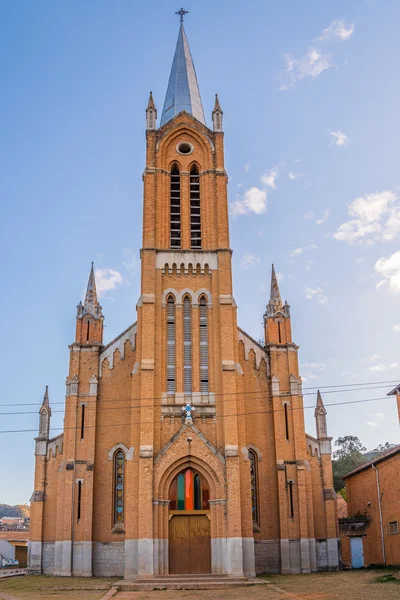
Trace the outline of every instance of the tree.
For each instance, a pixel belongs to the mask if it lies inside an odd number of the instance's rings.
[[[386,443],[378,445],[375,449],[370,452],[375,455],[377,457],[383,454],[396,447],[396,444],[391,444],[393,443],[386,442]]]
[[[366,448],[362,444],[358,437],[354,436],[346,436],[344,437],[340,437],[335,441],[335,445],[337,448],[333,453],[333,460],[332,464],[333,470],[334,488],[338,493],[343,487],[343,482],[342,477],[353,470],[365,463],[366,459],[363,453],[366,452]]]

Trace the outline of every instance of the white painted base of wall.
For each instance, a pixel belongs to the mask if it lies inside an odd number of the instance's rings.
[[[30,573],[37,574],[42,574],[42,541],[28,541],[28,569]],[[14,556],[8,556],[4,548],[0,546],[0,553],[6,558],[14,558]]]
[[[256,578],[255,567],[254,542],[254,538],[242,538],[243,550],[243,572],[246,577],[251,578]]]
[[[54,571],[53,574],[59,576],[71,576],[71,551],[72,543],[69,539],[65,541],[55,541]]]
[[[226,539],[226,574],[232,575],[243,576],[243,538],[239,537],[230,537]]]

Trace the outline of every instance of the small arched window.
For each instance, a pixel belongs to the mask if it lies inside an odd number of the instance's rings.
[[[170,244],[171,248],[181,248],[181,206],[180,195],[181,191],[179,166],[175,163],[171,167],[170,184]]]
[[[125,466],[125,456],[123,451],[119,450],[115,453],[114,460],[114,524],[123,523],[124,521],[124,500]]]
[[[175,302],[173,297],[171,294],[168,298],[166,307],[167,313],[167,393],[175,394],[176,388],[175,359],[175,349],[176,345],[175,336]]]
[[[251,488],[252,519],[254,524],[259,525],[259,519],[258,496],[258,462],[256,453],[253,450],[249,450],[248,454],[249,456],[250,466]]]
[[[199,303],[200,331],[200,389],[202,393],[208,393],[209,389],[208,357],[208,326],[207,303],[206,298],[202,296]]]
[[[191,249],[198,249],[202,247],[201,236],[201,223],[200,200],[200,183],[199,170],[197,166],[193,165],[190,172],[190,214],[191,236]]]
[[[178,474],[171,484],[169,492],[169,498],[170,502],[169,507],[170,510],[208,510],[209,506],[209,487],[205,480],[197,473],[191,469],[187,469]]]
[[[192,319],[191,302],[189,297],[185,296],[183,303],[183,322],[184,344],[184,390],[185,394],[191,394],[192,390]]]

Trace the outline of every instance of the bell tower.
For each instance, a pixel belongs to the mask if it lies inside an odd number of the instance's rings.
[[[195,407],[196,422],[212,440],[226,463],[226,570],[233,574],[254,573],[254,551],[245,552],[241,538],[249,538],[248,545],[253,543],[251,509],[242,510],[240,488],[239,426],[237,416],[241,411],[238,389],[241,373],[238,364],[236,306],[232,294],[232,275],[228,220],[227,179],[224,162],[224,134],[222,130],[222,110],[217,97],[212,117],[213,129],[207,127],[196,73],[183,22],[184,12],[179,11],[181,23],[159,127],[155,123],[156,105],[151,94],[146,113],[146,162],[143,178],[143,240],[141,252],[141,295],[137,304],[136,363],[132,373],[132,398],[140,398],[140,426],[138,482],[128,476],[128,493],[137,494],[137,489],[152,489],[151,483],[154,472],[153,458],[162,447],[162,441],[176,430],[175,419],[180,423],[183,405],[188,403]],[[152,541],[155,529],[152,494],[138,496],[138,531],[126,523],[126,549],[137,544],[138,574],[152,575],[157,572],[158,564],[153,558]],[[133,576],[136,570],[127,568],[126,577]],[[246,532],[241,519],[248,523]]]

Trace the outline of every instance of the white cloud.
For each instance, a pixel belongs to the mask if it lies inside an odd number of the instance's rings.
[[[370,421],[366,423],[368,426],[375,427],[379,427],[379,424],[376,422]]]
[[[308,272],[312,271],[311,270],[311,265],[316,262],[313,260],[309,260],[306,262],[305,269]]]
[[[282,164],[277,166],[270,169],[260,177],[260,181],[266,186],[271,188],[272,189],[276,189],[276,180],[279,175],[280,169],[282,168]]]
[[[250,168],[250,162],[249,162],[245,164],[244,169],[245,172],[248,172]]]
[[[123,259],[122,264],[129,272],[133,272],[135,271],[138,264],[138,260],[136,256],[136,253],[129,249],[125,249],[123,250],[124,260]]]
[[[324,370],[326,365],[324,364],[326,363],[318,362],[308,362],[300,364],[300,367],[310,368],[311,369]]]
[[[347,25],[343,20],[336,20],[331,23],[313,43],[308,49],[305,54],[297,58],[290,54],[286,54],[284,60],[284,69],[280,76],[281,84],[279,89],[283,91],[294,87],[297,82],[307,77],[315,79],[326,70],[335,67],[332,61],[332,55],[323,53],[320,46],[329,42],[342,41],[348,40],[351,36],[354,30],[354,24]]]
[[[281,75],[282,84],[279,89],[282,91],[287,90],[295,86],[297,82],[307,77],[315,79],[324,71],[335,66],[331,61],[331,55],[323,54],[315,47],[310,47],[306,53],[306,54],[298,58],[296,58],[290,54],[285,55],[285,62],[284,71]]]
[[[396,238],[400,232],[400,207],[397,203],[397,195],[393,192],[389,190],[378,193],[368,194],[357,198],[352,201],[348,208],[348,215],[355,218],[341,224],[336,232],[332,235],[336,240],[348,242],[350,244],[363,244],[370,245],[378,241],[390,241]]]
[[[387,365],[383,364],[383,363],[369,367],[369,370],[372,372],[380,372],[385,371],[389,369],[396,369],[398,368],[398,364],[394,362]]]
[[[367,358],[368,361],[370,362],[374,362],[380,359],[381,357],[380,355],[376,354],[374,354]]]
[[[108,268],[103,269],[96,269],[95,273],[97,293],[100,298],[107,292],[115,288],[123,282],[123,277],[119,272]]]
[[[311,211],[307,211],[304,215],[304,219],[307,220],[309,220],[315,218],[315,214]]]
[[[300,177],[301,177],[301,175],[297,173],[291,172],[290,173],[289,171],[288,176],[290,180],[294,180]]]
[[[326,28],[318,39],[323,42],[330,41],[337,39],[340,41],[347,41],[352,35],[354,31],[354,24],[347,24],[342,20],[334,20],[329,27]]]
[[[383,257],[378,260],[375,265],[375,270],[381,275],[385,278],[377,286],[381,287],[385,283],[389,284],[389,289],[399,294],[400,290],[400,251],[398,251],[387,258]]]
[[[288,255],[291,257],[293,257],[301,255],[303,252],[303,248],[301,247],[298,248],[290,251],[289,250]]]
[[[344,132],[340,131],[330,131],[330,133],[336,145],[341,147],[346,146],[348,145],[350,140],[346,134]]]
[[[328,220],[330,213],[330,209],[328,208],[326,209],[324,209],[324,210],[321,217],[320,218],[316,220],[316,224],[319,225],[323,224]]]
[[[326,304],[328,301],[328,297],[323,294],[323,292],[322,288],[318,287],[314,288],[307,287],[306,289],[305,287],[305,294],[307,299],[311,299],[316,298],[317,302],[320,304]]]
[[[260,262],[260,258],[253,255],[247,252],[245,252],[240,262],[241,267],[244,269],[248,269],[250,267],[248,266],[253,266],[259,263]]]
[[[400,333],[400,324],[397,324],[393,326],[393,330],[397,333]]]
[[[246,191],[241,199],[239,199],[232,203],[231,208],[232,215],[240,215],[252,213],[259,214],[266,212],[267,208],[267,191],[261,189],[257,187],[251,187]]]

